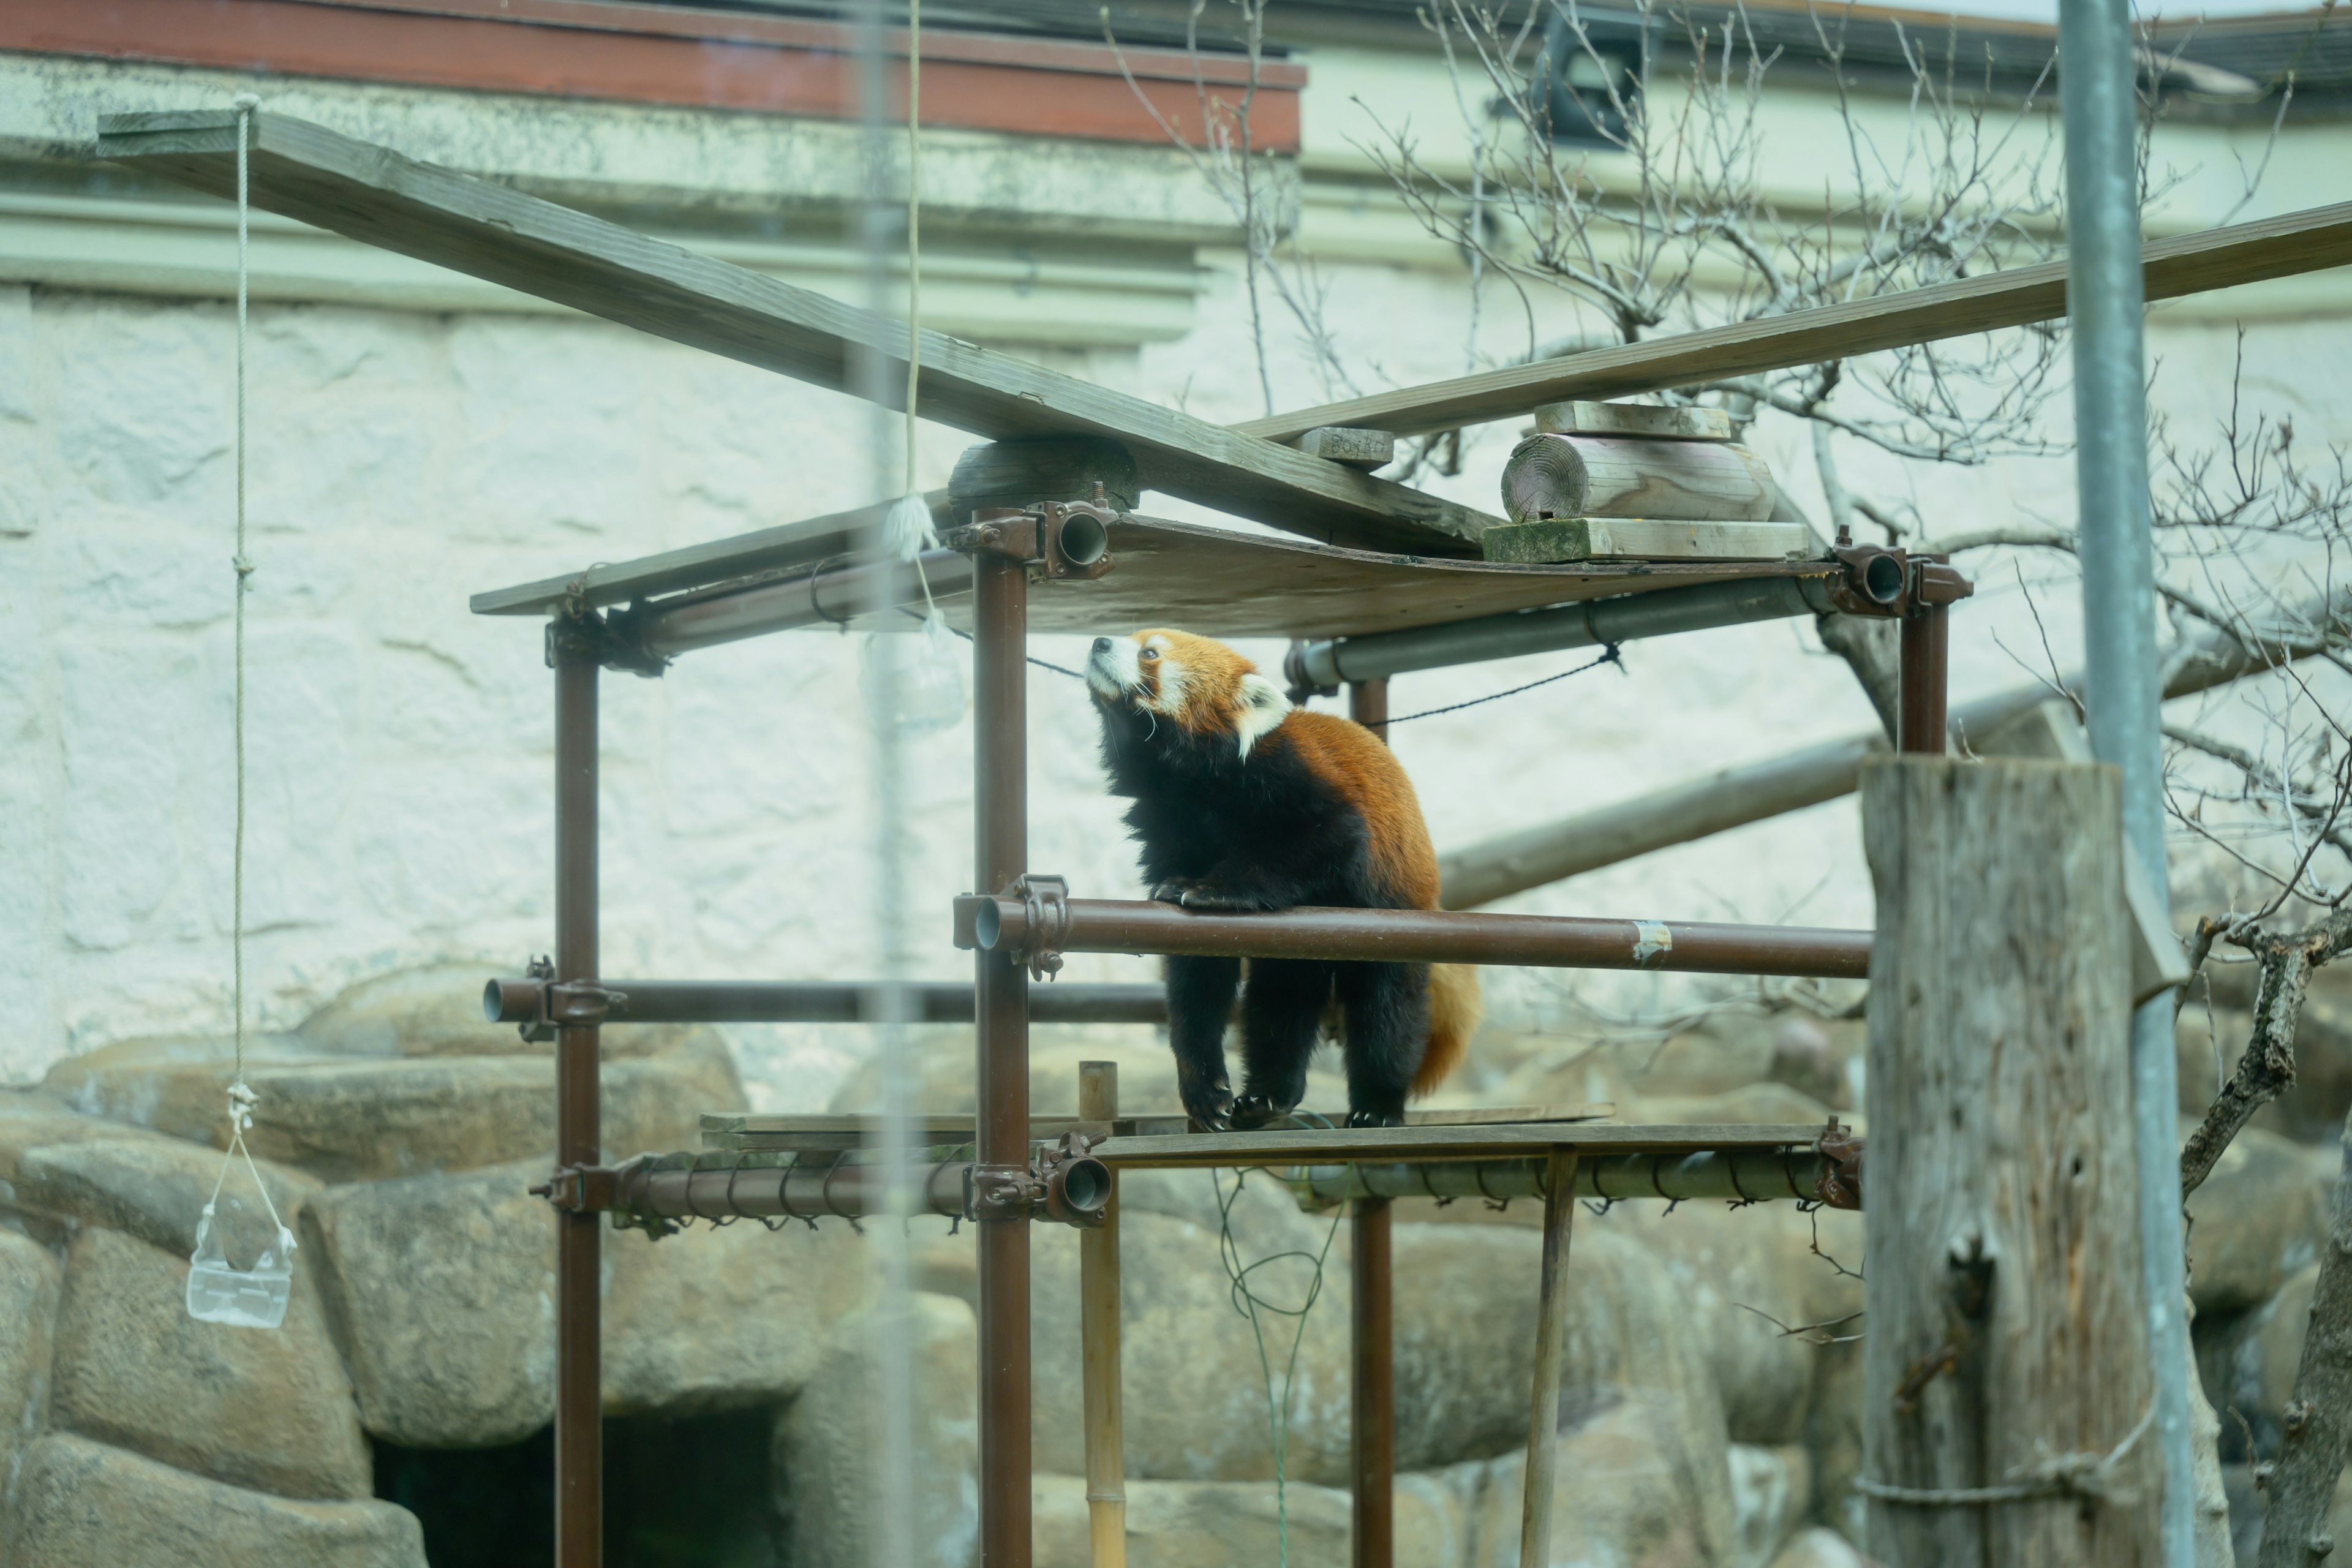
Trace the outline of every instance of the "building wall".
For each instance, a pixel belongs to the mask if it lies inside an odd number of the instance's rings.
[[[869,416],[847,399],[564,313],[516,309],[464,283],[280,227],[251,329],[247,975],[258,1026],[283,1029],[354,980],[438,959],[509,968],[549,942],[550,686],[533,626],[470,616],[467,594],[870,500]],[[135,1036],[224,1029],[229,981],[233,312],[221,297],[225,211],[159,193],[80,186],[28,150],[83,135],[102,109],[224,102],[238,83],[213,74],[0,56],[0,153],[18,153],[1,207],[0,398],[0,1080],[35,1078],[61,1055]],[[604,946],[608,973],[853,978],[869,970],[871,820],[856,640],[817,632],[701,652],[660,680],[606,679]],[[965,168],[998,170],[987,205],[942,186],[940,322],[1216,419],[1261,412],[1231,225],[1176,154],[970,138]],[[1629,647],[1624,666],[1395,731],[1441,848],[1874,722],[1846,668],[1784,623]],[[516,142],[532,180],[728,184],[732,213],[773,216],[763,233],[688,202],[660,209],[674,232],[768,249],[762,262],[845,294],[863,287],[856,258],[840,248],[822,128],[743,117],[543,103],[527,109],[595,133]],[[1317,130],[1348,111],[1339,62],[1309,89],[1302,247],[1330,227],[1329,317],[1373,375],[1399,384],[1462,371],[1468,307],[1459,262],[1413,232]],[[1850,802],[1761,824],[1523,897],[1531,910],[1866,924],[1871,906]],[[1032,670],[1033,862],[1095,895],[1139,892],[1076,683]],[[2309,440],[2352,438],[2346,306],[2335,282],[2253,300],[2245,349],[2254,387]],[[927,975],[964,973],[946,937],[946,900],[969,881],[970,743],[962,728],[912,742],[917,922]],[[494,98],[295,82],[265,85],[273,103],[333,124],[439,138],[453,163],[483,167],[525,111]],[[1921,474],[1852,454],[1849,481],[1919,500],[1941,527],[2068,514],[2063,459]],[[2041,646],[2021,587],[2000,564],[1955,626],[1957,693],[2014,684]],[[2234,353],[2234,328],[2210,305],[2158,315],[2159,396],[2185,420],[2209,414]],[[768,1104],[818,1107],[864,1042],[851,1032],[745,1031],[747,1067]],[[1573,653],[1400,679],[1391,703],[1406,714],[1506,689],[1583,661]],[[1433,485],[1486,506],[1513,430],[1491,426],[1468,443],[1463,475]],[[1539,1017],[1560,1006],[1559,977],[1496,974],[1490,985],[1506,1015]],[[2073,635],[2072,585],[2026,569],[2061,661]],[[1796,434],[1762,426],[1757,437],[1796,493],[1816,493]],[[1276,401],[1315,402],[1323,391],[1277,325]],[[2275,207],[2321,201],[2316,152],[2297,142]],[[920,480],[940,483],[968,437],[927,426]],[[1585,985],[1609,1005],[1651,1005],[1666,993],[1648,978]],[[1142,960],[1077,957],[1068,979],[1147,978]],[[1488,300],[1487,349],[1508,354],[1517,327]],[[1041,639],[1040,657],[1069,664],[1082,645]],[[806,156],[749,154],[807,132]],[[1065,278],[1000,266],[1022,249]]]

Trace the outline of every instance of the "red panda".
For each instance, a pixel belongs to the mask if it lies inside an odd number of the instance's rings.
[[[1132,798],[1126,816],[1152,898],[1205,910],[1278,910],[1299,905],[1433,910],[1438,893],[1437,860],[1410,780],[1387,746],[1369,730],[1343,718],[1297,708],[1246,658],[1216,641],[1177,631],[1149,628],[1125,639],[1096,638],[1085,672],[1101,720],[1102,754],[1113,793]],[[1408,1095],[1430,1093],[1460,1061],[1481,1011],[1475,971],[1463,965],[1257,959],[1241,959],[1179,956],[1167,960],[1170,1026],[1182,1102],[1192,1121],[1211,1131],[1260,1125],[1291,1112],[1304,1094],[1307,1066],[1327,1007],[1336,1003],[1341,1020],[1351,1125],[1397,1124]],[[1239,989],[1244,1080],[1238,1098],[1230,1089],[1223,1040]]]

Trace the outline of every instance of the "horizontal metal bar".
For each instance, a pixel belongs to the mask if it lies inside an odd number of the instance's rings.
[[[1675,1159],[1713,1150],[1776,1154],[1786,1149],[1817,1149],[1824,1138],[1844,1131],[1831,1125],[1725,1123],[1666,1124],[1581,1123],[1578,1124],[1482,1123],[1478,1124],[1270,1129],[1253,1131],[1162,1135],[1118,1133],[1093,1147],[1093,1153],[1113,1169],[1318,1165],[1357,1163],[1385,1164],[1539,1159],[1552,1150],[1575,1150],[1584,1158]]]
[[[739,1163],[722,1154],[704,1159],[709,1169],[667,1165],[651,1161],[632,1161],[618,1170],[614,1211],[638,1220],[860,1217],[882,1212],[887,1201],[888,1170],[883,1165],[840,1161],[803,1165]],[[939,1162],[908,1172],[916,1212],[956,1215],[967,1214],[971,1162]]]
[[[1866,979],[1872,932],[1864,931],[1428,910],[1301,908],[1277,913],[1205,914],[1159,902],[1070,900],[1057,930],[1032,931],[1023,899],[969,894],[956,900],[957,945],[1028,953],[1034,939],[1055,951],[1424,963],[1448,963]]]
[[[1633,1198],[1823,1201],[1822,1178],[1829,1163],[1813,1148],[1799,1147],[1769,1151],[1709,1150],[1685,1153],[1582,1155],[1578,1162],[1576,1191],[1580,1196],[1607,1200]],[[1296,1169],[1286,1178],[1303,1205],[1320,1208],[1360,1198],[1433,1197],[1441,1200],[1541,1198],[1546,1160],[1529,1159],[1328,1165]]]
[[[603,1022],[630,1024],[883,1023],[884,998],[878,983],[644,981],[624,979],[600,983],[613,996]],[[1166,1018],[1165,989],[1158,984],[1064,984],[1035,987],[1031,995],[1030,1016],[1040,1024],[1126,1023],[1163,1024]],[[929,1024],[970,1023],[974,1019],[973,985],[969,982],[908,984],[906,1021]],[[494,1022],[526,1023],[538,1016],[539,980],[503,979],[491,983],[485,1014]]]
[[[863,563],[803,573],[751,587],[730,586],[655,603],[635,625],[636,637],[647,652],[662,658],[775,632],[824,624],[847,626],[870,613],[886,587],[892,605],[924,604],[926,585],[932,599],[970,593],[973,573],[971,558],[951,550],[935,550],[919,556],[920,575],[907,564]],[[892,573],[894,580],[886,584],[879,574]]]
[[[1474,618],[1438,626],[1304,643],[1294,651],[1299,685],[1323,688],[1411,671],[1643,638],[1832,611],[1829,580],[1844,573],[1837,563],[1827,563],[1819,577],[1748,578]]]

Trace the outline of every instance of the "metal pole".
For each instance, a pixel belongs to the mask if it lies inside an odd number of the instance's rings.
[[[1902,752],[1942,755],[1948,749],[1948,612],[1944,605],[1923,606],[1906,617],[1901,624],[1897,749]]]
[[[1355,1568],[1391,1568],[1394,1552],[1394,1454],[1393,1290],[1391,1201],[1383,1196],[1358,1199],[1351,1210],[1351,1433],[1352,1563]],[[1387,741],[1388,680],[1383,678],[1353,683],[1349,689],[1350,716]]]
[[[982,1568],[1028,1568],[1031,1559],[1031,1381],[1029,1239],[1026,1218],[982,1217],[978,1222]],[[1025,567],[986,552],[975,561],[974,682],[976,862],[978,886],[991,891],[1008,888],[1025,869]],[[1008,951],[976,954],[978,1162],[982,1168],[1025,1169],[1028,1162],[1028,1027],[1025,971]]]
[[[1100,1226],[1079,1234],[1084,1440],[1092,1568],[1126,1568],[1121,1361],[1121,1277],[1116,1172]],[[1108,1122],[1118,1117],[1118,1073],[1116,1062],[1081,1062],[1078,1109],[1081,1119]]]
[[[2152,531],[2147,470],[2136,50],[2128,0],[2060,0],[2062,116],[2065,138],[2069,315],[2073,334],[2079,550],[2084,583],[2086,721],[2095,755],[2121,768],[2124,836],[2160,899],[2166,889]],[[2162,1539],[2168,1568],[2191,1568],[2195,1557],[2194,1479],[2187,1383],[2189,1358],[2176,1120],[2178,1111],[2172,998],[2163,994],[2141,1005],[2133,1021],[2132,1059],[2141,1273],[2156,1383],[2155,1423],[2163,1461]]]
[[[555,1397],[555,1528],[558,1568],[602,1568],[600,1214],[558,1209],[557,1223],[557,1366]],[[559,635],[556,641],[555,784],[555,970],[558,982],[593,981],[598,968],[598,667],[593,655],[564,647]],[[596,1165],[601,1159],[598,1026],[589,1024],[562,1026],[556,1042],[556,1163],[559,1167]]]

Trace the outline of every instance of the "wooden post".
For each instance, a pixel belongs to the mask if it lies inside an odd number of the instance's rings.
[[[1865,764],[1862,812],[1880,913],[1871,967],[1867,1091],[1864,1475],[1872,1555],[1912,1568],[2144,1564],[2158,1561],[2159,1454],[2151,1421],[2150,1344],[2139,1279],[2130,1075],[2131,951],[2124,905],[2119,775],[2112,766],[1910,755]]]
[[[1119,1224],[1117,1172],[1111,1172],[1111,1195],[1101,1226],[1079,1232],[1085,1459],[1093,1568],[1125,1568]],[[1118,1073],[1116,1062],[1081,1062],[1077,1114],[1087,1121],[1110,1121],[1118,1116]]]
[[[1554,1149],[1549,1152],[1545,1179],[1545,1213],[1540,1287],[1523,1496],[1519,1568],[1548,1568],[1562,1363],[1565,1309],[1579,1154],[1574,1149]]]

